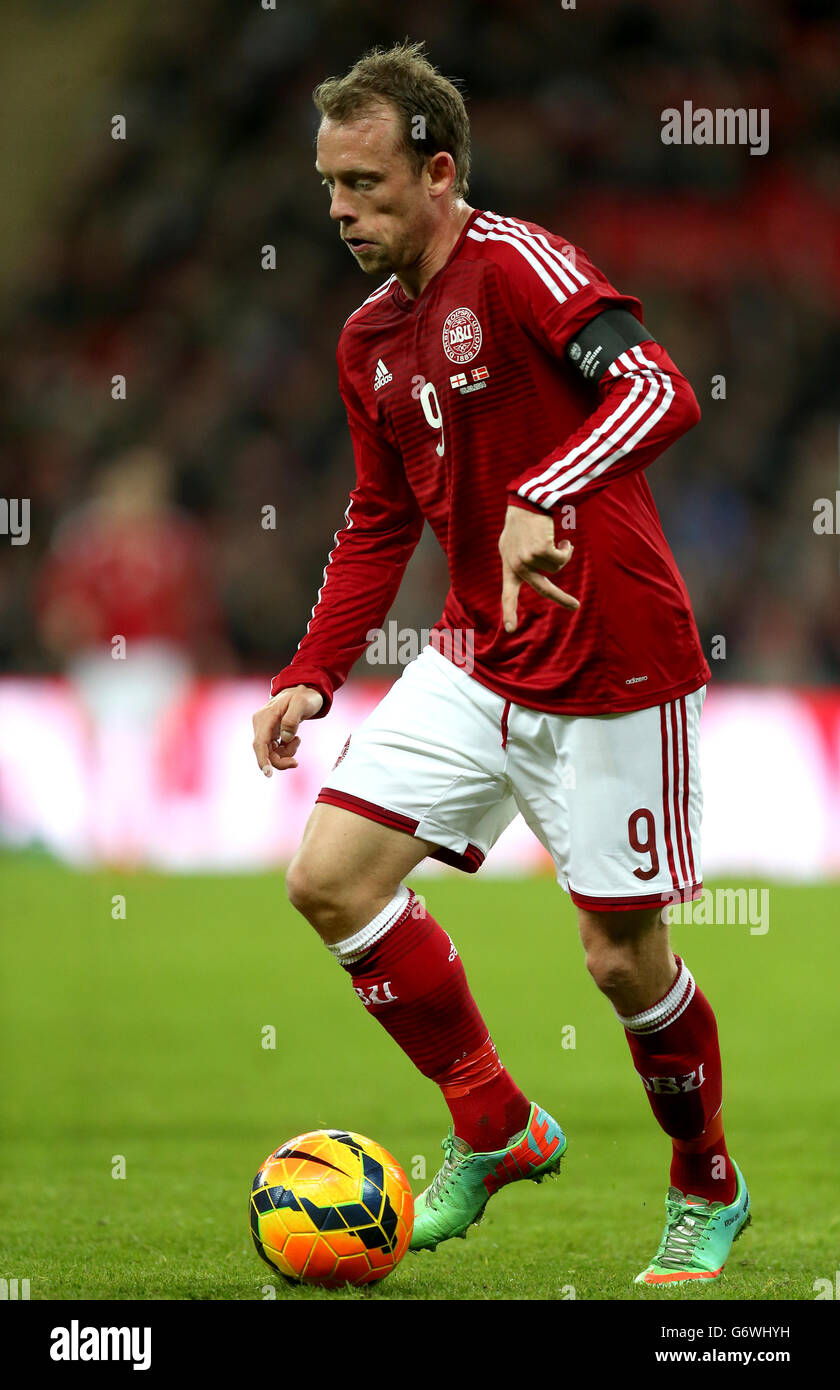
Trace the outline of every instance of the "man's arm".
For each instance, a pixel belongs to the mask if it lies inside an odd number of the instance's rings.
[[[593,408],[576,432],[509,482],[507,516],[499,545],[503,566],[503,620],[507,631],[516,630],[518,591],[523,581],[547,598],[571,610],[579,606],[576,600],[546,579],[546,573],[555,573],[571,559],[572,547],[566,540],[558,547],[554,537],[554,515],[631,472],[643,468],[700,419],[699,406],[690,385],[642,321],[641,305],[636,298],[619,295],[579,248],[570,248],[556,238],[529,238],[526,246],[511,244],[518,254],[507,253],[510,268],[506,283],[513,311],[536,342],[592,388]]]
[[[598,380],[599,405],[562,447],[512,481],[508,491],[508,509],[499,547],[503,569],[502,612],[505,630],[512,633],[518,625],[518,594],[523,581],[550,601],[574,611],[580,603],[545,577],[565,567],[574,551],[567,539],[556,545],[554,524],[555,514],[626,474],[644,467],[700,418],[694,393],[660,345],[651,340],[646,329],[628,314],[629,323],[622,322],[622,311],[616,311],[613,325],[606,314],[596,318],[574,339],[570,361],[592,364],[593,373],[602,372]]]
[[[699,407],[692,388],[661,345],[654,341],[648,330],[630,313],[621,309],[602,311],[574,335],[564,350],[570,369],[596,386],[598,403],[574,434],[508,484],[510,505],[538,507],[546,512],[576,502],[634,470],[643,468],[700,419]]]
[[[581,250],[554,236],[534,236],[519,230],[498,250],[506,272],[503,287],[514,315],[537,344],[591,390],[593,409],[573,436],[559,440],[546,456],[510,480],[508,492],[511,505],[548,511],[579,500],[629,472],[644,467],[701,418],[698,403],[688,382],[642,321],[642,305],[636,297],[620,294]]]
[[[270,762],[280,770],[297,765],[291,760],[300,740],[294,737],[302,718],[321,718],[329,712],[335,690],[344,682],[353,664],[369,644],[368,631],[380,627],[396,595],[407,563],[421,535],[424,518],[406,480],[401,458],[375,432],[342,368],[339,358],[339,384],[347,411],[356,464],[357,482],[351,495],[343,527],[338,531],[324,571],[324,579],[305,634],[291,662],[271,680],[271,701],[254,717],[255,751],[260,766],[267,771],[268,750],[281,736],[284,746],[282,758],[276,752]]]

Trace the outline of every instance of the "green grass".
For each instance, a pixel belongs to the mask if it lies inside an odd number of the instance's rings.
[[[356,1000],[347,978],[286,902],[279,876],[170,878],[118,871],[78,875],[43,858],[6,856],[1,862],[4,929],[0,973],[3,983],[3,1277],[29,1278],[32,1299],[260,1299],[273,1281],[278,1299],[558,1299],[572,1285],[578,1299],[814,1299],[813,1283],[840,1268],[840,1227],[836,1199],[838,1112],[836,1005],[839,952],[836,887],[770,886],[770,931],[754,937],[747,926],[677,926],[673,938],[718,1014],[724,1062],[727,1139],[750,1184],[755,1216],[718,1287],[657,1292],[634,1288],[632,1278],[654,1251],[662,1228],[669,1145],[653,1121],[615,1016],[585,974],[570,902],[549,878],[510,882],[454,877],[416,882],[434,915],[453,933],[500,1054],[522,1087],[559,1117],[570,1139],[560,1181],[514,1186],[492,1200],[481,1228],[433,1254],[408,1255],[392,1277],[368,1291],[290,1290],[257,1259],[246,1224],[249,1181],[267,1152],[294,1133],[324,1126],[352,1128],[382,1141],[412,1174],[420,1157],[433,1174],[448,1116],[436,1089],[420,1077]],[[126,920],[112,919],[113,894],[126,896]],[[276,1027],[276,1049],[261,1047],[264,1026]],[[111,1177],[115,1154],[125,1156],[126,1179]],[[575,1049],[561,1047],[561,1028],[576,1029]]]

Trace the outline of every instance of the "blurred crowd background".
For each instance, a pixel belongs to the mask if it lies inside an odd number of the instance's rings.
[[[8,672],[59,672],[75,652],[120,635],[176,643],[199,672],[270,675],[288,660],[304,630],[353,481],[352,454],[335,376],[335,346],[343,321],[372,289],[340,245],[314,165],[312,87],[372,44],[422,38],[438,68],[462,80],[474,131],[470,203],[545,224],[583,246],[618,288],[641,297],[647,323],[695,386],[703,422],[648,472],[667,535],[689,586],[706,652],[722,635],[727,659],[712,662],[716,679],[807,684],[840,683],[837,538],[814,534],[814,502],[839,488],[837,383],[840,344],[840,16],[829,0],[736,0],[678,5],[669,0],[498,3],[433,0],[411,9],[374,1],[259,4],[259,0],[195,0],[169,7],[122,3],[124,24],[86,68],[87,38],[107,8],[88,0],[28,0],[25,24],[12,0],[3,23],[5,66],[24,65],[35,41],[52,34],[65,50],[56,94],[21,81],[16,141],[25,152],[27,123],[47,111],[56,133],[40,141],[40,189],[29,189],[25,154],[19,156],[6,202],[33,206],[0,291],[1,496],[31,498],[31,538],[25,547],[0,538],[0,666]],[[688,99],[696,106],[769,109],[770,152],[757,158],[745,146],[664,146],[660,113]],[[447,578],[437,542],[425,535],[392,614],[402,626],[429,627],[439,615]],[[261,248],[277,246],[277,269],[262,269]],[[113,375],[126,376],[126,400],[111,398]],[[126,117],[126,139],[111,139],[113,115]],[[276,507],[276,529],[263,527],[265,507]]]

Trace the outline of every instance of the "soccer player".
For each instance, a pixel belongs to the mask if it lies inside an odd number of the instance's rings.
[[[254,751],[264,774],[296,768],[302,721],[327,715],[334,693],[385,618],[426,519],[447,555],[451,587],[433,639],[346,743],[322,789],[288,873],[288,895],[351,977],[358,998],[423,1074],[439,1085],[452,1117],[442,1167],[416,1203],[413,1250],[465,1234],[501,1186],[557,1171],[567,1142],[558,1122],[520,1089],[497,1055],[451,938],[402,882],[426,855],[473,873],[518,811],[553,857],[559,882],[575,903],[588,971],[614,1008],[655,1118],[674,1144],[664,1230],[658,1251],[636,1281],[654,1285],[718,1277],[750,1210],[745,1180],[727,1151],[721,1116],[721,1065],[714,1013],[687,966],[671,949],[664,905],[701,892],[698,726],[708,675],[686,591],[661,528],[643,469],[700,418],[692,388],[644,323],[639,299],[618,293],[581,249],[537,225],[468,206],[469,124],[461,94],[426,59],[421,45],[407,43],[365,54],[343,78],[324,81],[313,94],[320,117],[316,163],[340,237],[362,271],[382,281],[345,324],[338,345],[338,374],[355,453],[357,479],[306,634],[254,720]]]

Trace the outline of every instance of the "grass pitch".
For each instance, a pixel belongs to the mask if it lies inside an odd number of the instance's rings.
[[[750,1185],[755,1216],[717,1286],[655,1292],[631,1282],[656,1249],[663,1222],[670,1146],[655,1124],[614,1014],[585,973],[571,903],[549,877],[510,882],[461,876],[416,881],[432,912],[454,937],[501,1056],[524,1090],[557,1116],[570,1139],[561,1179],[541,1185],[517,1184],[491,1201],[481,1228],[431,1254],[408,1255],[392,1276],[368,1290],[337,1293],[289,1288],[256,1258],[246,1221],[250,1180],[267,1153],[293,1134],[320,1127],[347,1127],[376,1138],[395,1154],[420,1190],[437,1168],[448,1115],[436,1089],[421,1078],[357,1001],[347,978],[286,901],[280,876],[174,878],[113,871],[82,875],[35,856],[2,859],[4,923],[2,938],[4,1180],[2,1186],[3,1278],[29,1279],[31,1299],[410,1299],[811,1300],[817,1278],[833,1278],[840,1261],[835,1159],[840,1146],[836,1052],[838,888],[769,885],[770,925],[762,936],[745,925],[686,925],[673,928],[673,940],[717,1010],[724,1062],[727,1140]],[[115,894],[125,898],[125,918],[113,917]]]

